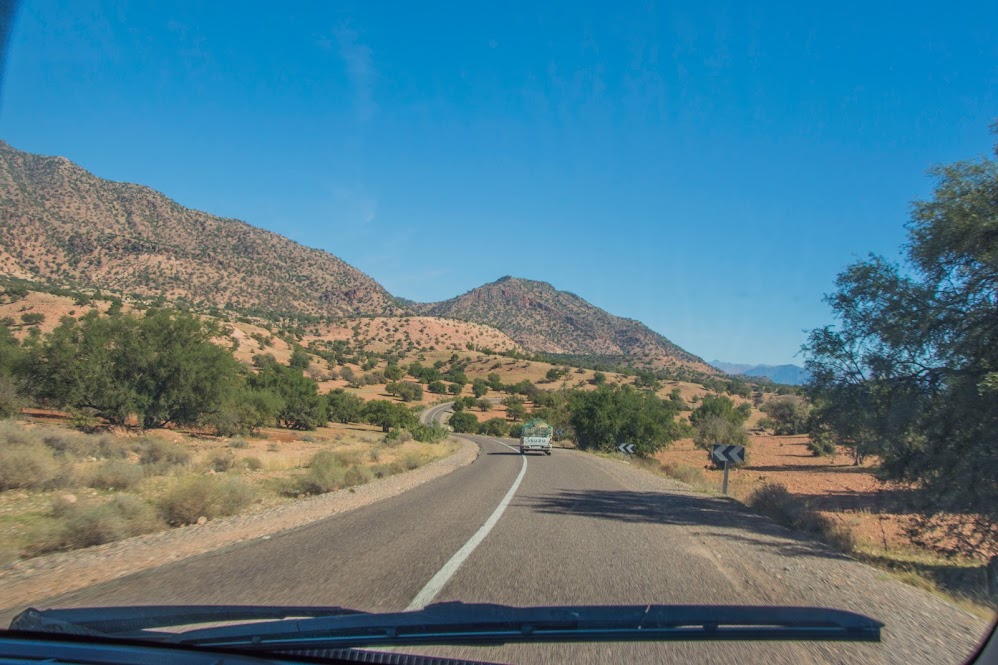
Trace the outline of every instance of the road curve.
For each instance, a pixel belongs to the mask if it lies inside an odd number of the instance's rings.
[[[879,572],[785,530],[729,500],[693,494],[679,484],[621,463],[570,450],[555,450],[553,456],[520,456],[499,440],[475,436],[483,452],[473,464],[393,498],[263,540],[251,541],[63,596],[37,601],[35,607],[199,603],[339,605],[370,611],[400,611],[419,602],[456,600],[517,605],[682,603],[825,606],[861,612],[887,624],[881,644],[795,643],[716,643],[524,645],[474,648],[442,647],[413,651],[504,662],[659,662],[677,660],[693,663],[960,663],[986,631],[985,624],[928,593],[891,580]],[[438,405],[423,415],[438,418],[448,405]]]

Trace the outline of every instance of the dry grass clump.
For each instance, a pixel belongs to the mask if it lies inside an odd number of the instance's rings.
[[[747,503],[755,510],[788,527],[816,535],[837,549],[844,552],[852,552],[856,545],[854,536],[850,530],[815,510],[806,502],[790,493],[784,485],[776,484],[767,484],[754,491],[749,497]]]

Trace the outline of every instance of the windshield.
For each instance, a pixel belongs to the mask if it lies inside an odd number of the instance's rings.
[[[998,9],[991,3],[890,7],[647,3],[504,3],[72,3],[0,1],[0,627],[87,635],[214,646],[375,648],[500,662],[633,661],[962,663],[990,632],[998,593],[998,104]]]

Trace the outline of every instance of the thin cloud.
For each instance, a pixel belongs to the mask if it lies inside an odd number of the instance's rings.
[[[372,52],[371,48],[359,42],[357,33],[348,27],[342,26],[334,30],[334,37],[354,94],[354,104],[358,119],[363,122],[368,121],[377,110],[377,106],[373,99],[373,92],[377,74],[372,62]]]

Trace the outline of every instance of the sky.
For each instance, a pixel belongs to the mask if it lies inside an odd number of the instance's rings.
[[[844,267],[873,253],[900,258],[911,201],[931,197],[930,165],[986,156],[994,142],[988,126],[998,117],[998,3],[915,3],[647,3],[186,2],[134,3],[41,0],[21,2],[9,41],[0,101],[0,139],[29,152],[65,156],[103,178],[146,184],[187,206],[246,221],[334,254],[373,277],[394,295],[425,302],[447,299],[507,275],[547,281],[617,315],[638,319],[700,357],[748,363],[801,363],[806,331],[833,322],[823,299]]]

